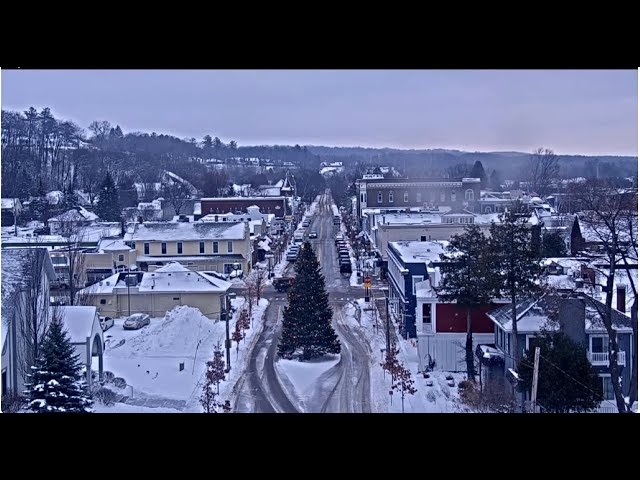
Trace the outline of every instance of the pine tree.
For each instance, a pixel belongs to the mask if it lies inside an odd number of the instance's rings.
[[[302,246],[299,257],[295,264],[296,278],[288,294],[288,304],[284,311],[282,333],[278,347],[278,356],[285,358],[290,358],[301,351],[300,361],[309,360],[330,353],[337,354],[341,351],[340,343],[331,323],[333,312],[329,305],[324,279],[318,261],[310,243],[306,241]]]
[[[25,391],[30,396],[29,409],[37,413],[91,413],[92,400],[88,397],[86,384],[78,358],[61,321],[53,320],[42,346],[41,354],[36,366],[32,367],[29,384],[31,390]]]
[[[502,187],[501,186],[502,180],[499,173],[494,169],[491,174],[489,180],[489,185],[492,190],[497,191],[501,191]]]
[[[544,410],[556,413],[587,412],[597,408],[602,399],[602,382],[585,354],[585,346],[576,343],[566,335],[560,332],[545,332],[533,339],[531,343],[534,347],[527,351],[518,368],[518,373],[521,380],[519,387],[520,391],[531,391],[532,386],[535,346],[540,347],[540,353],[537,394],[537,399],[540,405]]]
[[[96,208],[96,213],[103,221],[120,221],[121,211],[119,205],[119,198],[117,189],[112,177],[108,172],[100,188],[98,200]]]
[[[512,335],[512,349],[511,354],[514,358],[517,366],[521,355],[518,345],[517,317],[516,313],[517,303],[539,293],[540,287],[537,281],[541,274],[539,255],[531,245],[532,236],[530,227],[527,223],[529,216],[520,202],[514,202],[510,211],[501,214],[501,223],[491,225],[489,245],[490,253],[490,265],[493,272],[491,278],[495,280],[494,287],[495,296],[509,299],[511,303]]]
[[[466,355],[467,373],[469,380],[475,381],[475,374],[471,314],[472,308],[488,304],[492,298],[493,288],[492,284],[493,280],[492,271],[490,267],[490,257],[486,238],[477,225],[471,225],[466,227],[463,234],[453,236],[444,254],[440,255],[442,263],[440,269],[442,276],[442,281],[437,291],[439,297],[448,302],[455,302],[466,309],[467,333],[465,351]]]
[[[469,175],[472,178],[480,178],[481,182],[481,189],[484,189],[487,185],[487,176],[481,161],[477,160],[474,164]]]
[[[542,257],[563,257],[567,256],[567,251],[566,244],[561,234],[557,232],[550,233],[545,233],[542,240]]]

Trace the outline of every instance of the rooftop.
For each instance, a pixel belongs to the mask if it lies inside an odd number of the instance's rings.
[[[423,262],[427,263],[440,260],[440,254],[445,252],[445,249],[449,242],[443,241],[427,241],[423,242],[419,241],[400,241],[396,242],[389,242],[389,248],[394,250],[399,256],[404,263],[410,263]]]
[[[125,236],[125,241],[147,241],[196,240],[214,240],[218,239],[227,240],[239,240],[245,238],[245,223],[196,222],[192,223],[180,222],[173,223],[167,222],[147,222],[142,224],[135,224],[133,233],[127,233]]]
[[[59,307],[52,307],[52,312],[54,311],[59,314],[72,343],[83,343],[87,341],[87,338],[91,336],[93,325],[98,309],[94,306],[61,306]]]

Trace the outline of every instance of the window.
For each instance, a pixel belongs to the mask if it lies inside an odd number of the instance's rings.
[[[364,193],[361,193],[360,198],[361,203],[364,203],[365,202]]]
[[[393,203],[394,200],[393,191],[390,191],[388,196],[389,202],[389,203]]]
[[[607,350],[608,340],[606,336],[591,336],[591,353],[605,353]]]
[[[227,253],[233,253],[233,241],[228,241],[227,244]]]
[[[100,303],[101,305],[105,305],[106,303],[106,299],[100,299]]]
[[[473,201],[474,199],[474,191],[471,189],[467,189],[465,192],[465,200],[469,201]]]
[[[441,202],[445,202],[446,200],[446,194],[445,192],[441,192],[440,196],[440,200]]]
[[[182,254],[183,252],[183,243],[181,242],[177,242],[177,252],[178,254]]]
[[[452,202],[455,202],[456,200],[456,192],[451,192],[450,197]]]
[[[124,254],[119,254],[118,256],[118,260],[119,262],[123,262],[124,260]]]
[[[234,269],[234,264],[224,264],[224,274],[230,274]]]
[[[215,241],[213,243],[213,253],[218,253],[219,251],[218,243],[219,242]]]
[[[199,241],[199,252],[200,254],[204,254],[205,252],[205,242],[201,241],[200,243]]]
[[[603,400],[614,400],[615,398],[613,387],[610,374],[600,374],[599,376],[602,382],[602,386]]]
[[[178,297],[173,297],[174,302],[175,301],[179,301],[181,299]]]
[[[144,253],[145,255],[149,255],[150,245],[148,242],[145,242],[144,245]]]
[[[136,245],[135,246],[135,242],[131,242],[130,247],[133,249],[135,249]]]
[[[539,337],[532,335],[527,335],[525,344],[526,343],[525,347],[527,351],[532,351],[538,346],[539,338]]]
[[[382,201],[382,192],[378,192],[378,196],[377,201],[378,203],[382,203],[383,199]]]
[[[422,196],[420,192],[419,191],[416,195],[416,201],[417,203],[421,203],[422,201]]]
[[[432,304],[427,303],[423,304],[423,311],[422,315],[423,319],[423,325],[424,323],[428,324],[432,323],[431,309],[431,305]]]
[[[421,236],[420,239],[421,242],[423,242],[427,241],[427,237],[425,236]]]
[[[412,276],[412,289],[414,296],[416,293],[416,284],[423,281],[425,277],[421,276]]]
[[[162,242],[161,245],[161,252],[162,254],[166,254],[167,252],[167,244],[164,242]]]
[[[409,201],[409,196],[408,192],[406,192],[404,193],[404,197],[403,199],[405,203],[408,203]]]

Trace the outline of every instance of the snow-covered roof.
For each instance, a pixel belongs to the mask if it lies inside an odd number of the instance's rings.
[[[408,263],[425,262],[427,263],[440,260],[440,254],[445,252],[445,249],[449,242],[443,241],[428,241],[424,242],[418,241],[400,241],[396,242],[389,242],[390,248],[396,251],[401,259],[405,264]]]
[[[211,293],[217,293],[226,292],[231,285],[230,283],[199,272],[193,272],[185,269],[181,271],[173,270],[161,272],[148,272],[144,274],[138,289],[139,293],[160,292]]]
[[[1,201],[1,209],[13,209],[15,203],[17,199],[11,198],[2,198]]]
[[[119,280],[121,273],[116,273],[98,282],[83,289],[78,293],[82,294],[108,294],[112,293]]]
[[[189,240],[213,240],[220,239],[224,240],[245,239],[245,227],[244,223],[228,223],[196,222],[192,223],[180,222],[175,223],[163,222],[146,222],[142,224],[135,224],[134,232],[125,234],[125,241],[156,241]]]
[[[96,306],[62,306],[60,307],[52,307],[52,312],[59,314],[66,330],[69,334],[72,343],[81,343],[86,342],[91,335],[97,312]]]
[[[268,252],[272,250],[271,249],[267,241],[259,241],[258,243],[258,247],[263,250]]]
[[[138,210],[148,210],[161,211],[162,209],[161,201],[157,199],[150,202],[142,202],[138,203]]]
[[[155,270],[155,272],[189,272],[190,270],[185,267],[181,264],[177,262],[171,262]]]
[[[52,191],[48,193],[47,192],[46,196],[48,203],[52,205],[56,205],[61,201],[64,196],[63,192],[59,191]]]
[[[49,219],[49,222],[75,222],[96,221],[100,218],[94,213],[88,211],[82,207],[76,207],[65,212],[61,214],[56,217]]]
[[[132,249],[120,238],[104,238],[100,240],[98,246],[98,250],[102,252],[117,251],[127,251]]]
[[[495,357],[504,357],[504,354],[500,351],[494,347],[484,344],[482,344],[478,346],[480,349],[482,353],[483,358],[488,359]]]
[[[202,201],[222,201],[227,202],[236,200],[247,201],[253,201],[257,202],[264,201],[266,197],[254,196],[251,197],[247,196],[243,196],[241,197],[209,197],[199,199]],[[287,197],[279,196],[277,197],[270,197],[266,200],[283,200]]]
[[[281,195],[281,187],[274,186],[270,185],[262,185],[257,188],[257,189],[260,194],[266,196],[272,197],[276,197]]]

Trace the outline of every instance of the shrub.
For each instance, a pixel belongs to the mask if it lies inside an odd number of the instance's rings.
[[[113,390],[103,387],[94,393],[94,398],[105,406],[109,406],[114,404],[116,399],[116,394]]]

